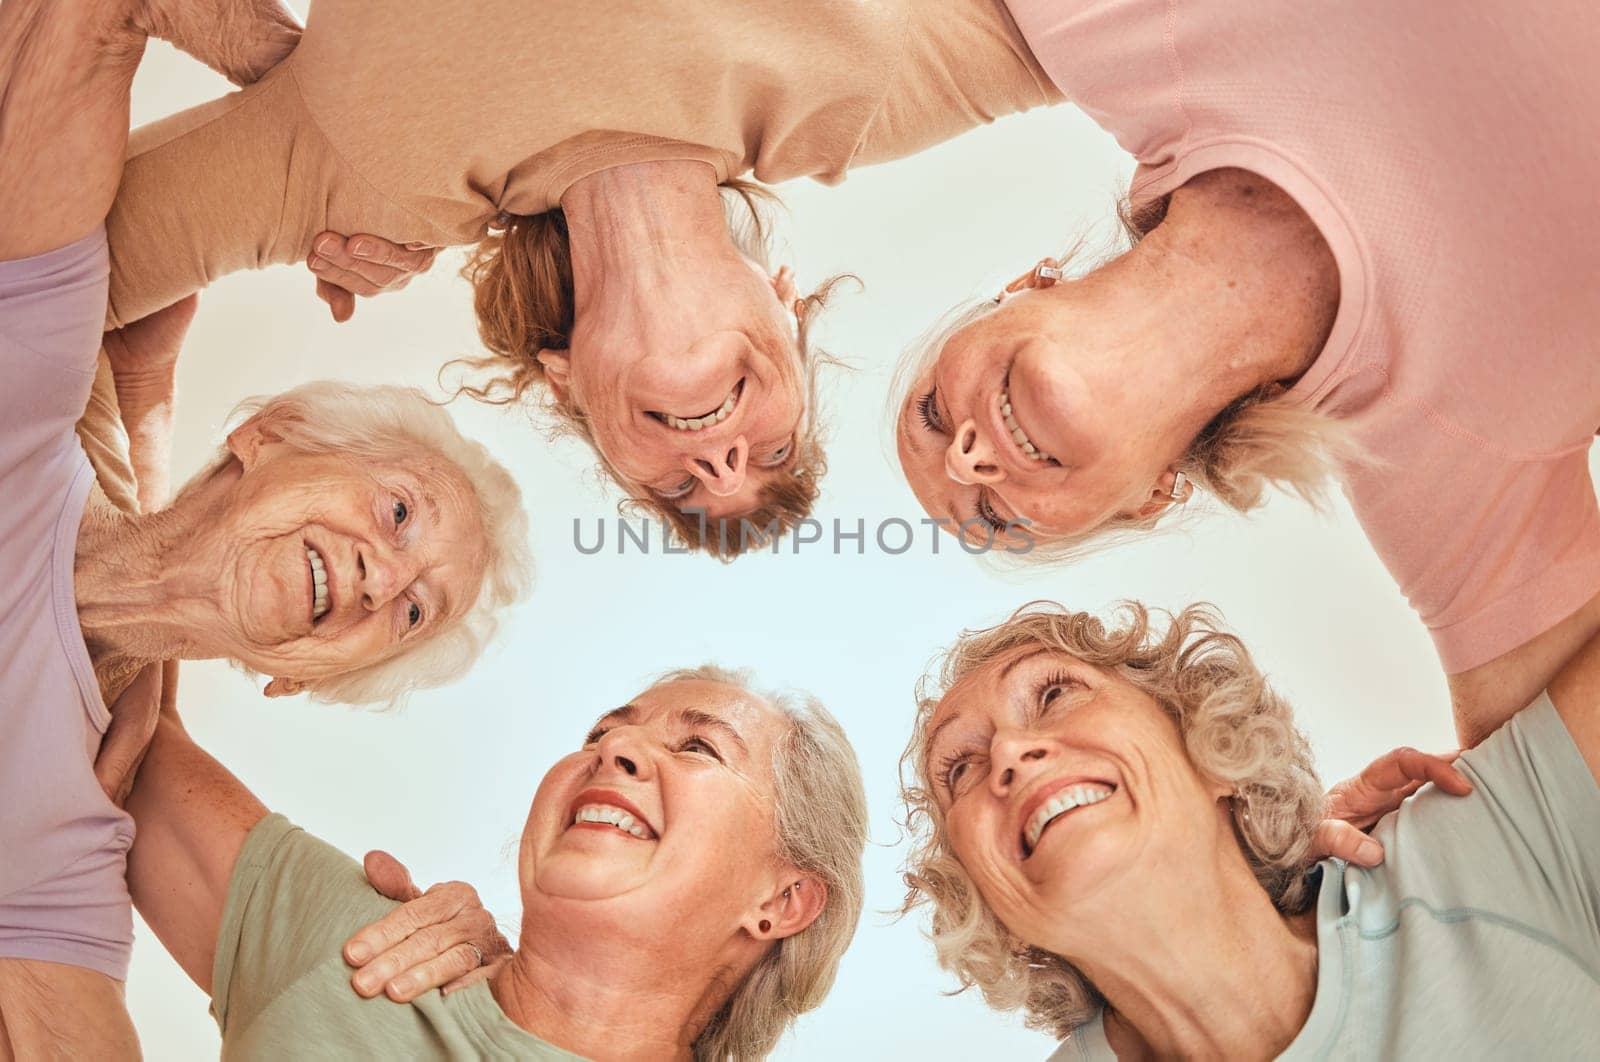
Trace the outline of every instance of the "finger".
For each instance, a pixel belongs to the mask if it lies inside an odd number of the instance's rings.
[[[352,984],[360,995],[370,998],[383,992],[398,979],[404,978],[411,971],[425,966],[451,951],[469,943],[475,943],[483,929],[482,920],[470,917],[459,917],[442,923],[423,927],[352,974]],[[441,981],[420,986],[417,991],[424,991],[445,982]],[[450,980],[466,970],[460,969],[451,972],[445,980]],[[468,949],[474,955],[474,964],[478,952]]]
[[[316,290],[319,298],[329,305],[332,316],[336,323],[343,323],[352,317],[355,309],[355,296],[344,289],[318,277]]]
[[[1329,818],[1318,825],[1313,837],[1313,857],[1318,858],[1337,857],[1357,865],[1370,867],[1382,862],[1383,850],[1381,844],[1348,822]]]
[[[432,265],[436,248],[395,244],[382,238],[366,234],[356,234],[349,239],[347,249],[352,258],[375,266],[409,274],[424,271]]]
[[[438,886],[392,910],[382,918],[358,931],[346,942],[345,957],[353,967],[374,964],[386,954],[412,937],[451,922],[469,907],[487,916],[477,904],[475,891],[460,883],[448,883],[461,886],[459,891]],[[475,918],[454,939],[432,942],[433,954],[465,938],[477,926]],[[388,978],[404,967],[397,967],[375,982],[374,994]],[[411,962],[420,961],[415,951],[405,953]],[[438,934],[428,934],[426,939],[433,940]]]
[[[435,988],[440,988],[481,968],[478,953],[469,943],[463,942],[389,981],[384,989],[389,998],[397,1002],[408,1002]]]
[[[111,719],[94,764],[95,777],[109,798],[119,803],[131,789],[133,777],[154,732],[161,704],[162,665],[153,663],[140,670],[111,708]]]
[[[336,285],[357,295],[368,297],[378,294],[385,289],[385,282],[376,282],[356,270],[339,265],[336,261],[320,255],[313,255],[308,261],[308,266],[318,278]]]
[[[418,889],[404,864],[389,853],[381,850],[372,850],[367,853],[363,861],[363,868],[370,884],[381,894],[390,899],[405,902],[413,901],[424,894]]]
[[[491,979],[507,962],[509,958],[503,957],[497,960],[487,962],[441,987],[441,995],[448,995],[458,990],[479,982]]]

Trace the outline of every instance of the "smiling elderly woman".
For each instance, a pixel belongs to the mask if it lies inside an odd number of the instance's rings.
[[[908,864],[906,909],[929,903],[938,961],[1001,1010],[1024,1009],[1029,1024],[1069,1038],[1058,1057],[1393,1057],[1505,1055],[1537,1043],[1540,1053],[1566,1057],[1592,1055],[1600,1039],[1587,1019],[1550,1020],[1592,1011],[1600,959],[1600,641],[1572,661],[1550,690],[1459,763],[1473,790],[1464,797],[1426,788],[1377,825],[1387,861],[1368,869],[1310,855],[1322,801],[1308,746],[1242,645],[1202,606],[1190,607],[1158,631],[1141,605],[1128,606],[1118,627],[1050,604],[1035,604],[998,627],[965,635],[922,690],[914,735],[903,760],[904,793],[917,839]]]
[[[211,995],[226,1054],[232,1057],[441,1057],[758,1059],[800,1014],[817,1006],[827,994],[860,915],[867,812],[859,768],[843,730],[821,706],[807,699],[754,693],[741,674],[703,667],[667,675],[628,703],[603,715],[576,751],[556,762],[536,789],[517,859],[523,906],[519,948],[491,981],[402,1005],[356,997],[340,949],[347,937],[394,906],[373,893],[356,862],[264,808],[246,788],[191,741],[174,715],[163,715],[129,805],[139,827],[128,876],[139,911],[190,976]]]

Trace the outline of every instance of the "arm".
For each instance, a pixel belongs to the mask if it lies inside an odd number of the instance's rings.
[[[1572,656],[1550,683],[1548,689],[1552,701],[1590,770],[1600,783],[1600,635],[1596,635]]]
[[[1514,650],[1476,668],[1448,677],[1458,737],[1465,749],[1475,746],[1552,684],[1559,672],[1578,656],[1593,652],[1593,639],[1600,634],[1600,595],[1596,595],[1577,611],[1547,631]]]

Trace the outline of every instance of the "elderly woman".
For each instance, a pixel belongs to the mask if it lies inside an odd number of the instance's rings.
[[[1590,644],[1533,703],[1458,762],[1472,789],[1465,797],[1425,788],[1376,825],[1387,861],[1368,869],[1310,855],[1323,804],[1308,745],[1244,648],[1204,606],[1186,609],[1161,631],[1136,604],[1116,624],[1038,603],[997,627],[963,636],[925,688],[903,767],[916,844],[909,862],[907,908],[929,904],[939,961],[1000,1010],[1022,1009],[1031,1025],[1068,1038],[1057,1057],[1071,1059],[1171,1057],[1499,1057],[1529,1050],[1546,1057],[1592,1057],[1600,1042],[1592,1017],[1600,960],[1600,640]]]
[[[524,910],[518,949],[492,979],[442,997],[431,993],[403,1006],[354,996],[340,947],[353,930],[393,907],[370,891],[356,862],[263,807],[249,790],[190,740],[175,716],[164,714],[129,805],[140,830],[130,858],[130,886],[143,916],[188,974],[211,996],[226,1055],[233,1057],[441,1057],[754,1059],[763,1057],[794,1018],[822,1002],[862,910],[867,812],[859,769],[842,728],[813,700],[755,693],[736,673],[704,668],[670,674],[599,719],[580,746],[547,771],[532,800],[517,861]]]
[[[1163,3],[1013,1],[1019,28],[1052,79],[1138,159],[1127,216],[1140,239],[1131,251],[1075,280],[1052,258],[1008,286],[1008,297],[958,313],[912,361],[898,406],[898,448],[906,477],[928,512],[974,539],[1046,560],[1099,538],[1151,528],[1199,487],[1237,511],[1255,508],[1271,483],[1314,497],[1330,470],[1338,470],[1364,531],[1430,631],[1451,684],[1463,741],[1480,740],[1545,687],[1552,672],[1600,627],[1600,520],[1587,459],[1600,419],[1599,241],[1586,229],[1600,172],[1600,146],[1577,131],[1600,104],[1597,68],[1570,50],[1587,37],[1589,11],[1579,5],[1478,4],[1467,21],[1440,5],[1345,4],[1312,18],[1295,6],[1253,1],[1173,10]]]
[[[171,658],[227,658],[270,677],[265,691],[351,701],[387,700],[413,685],[443,682],[469,664],[493,626],[494,616],[525,584],[525,522],[514,483],[482,448],[460,437],[449,418],[413,391],[308,385],[256,406],[213,460],[164,511],[132,516],[107,504],[72,429],[90,393],[106,298],[107,262],[102,217],[118,181],[131,77],[144,41],[144,6],[61,0],[7,4],[0,16],[0,198],[7,212],[0,239],[0,477],[6,503],[0,522],[0,862],[0,1012],[23,990],[34,999],[77,998],[86,1027],[104,1021],[111,1041],[127,1022],[120,1003],[133,932],[123,871],[134,823],[109,800],[92,766],[117,696],[139,670]],[[61,196],[47,176],[53,171],[77,174],[78,194]]]
[[[300,47],[257,85],[138,131],[110,229],[112,321],[125,324],[156,311],[229,271],[308,259],[340,317],[350,312],[347,293],[397,284],[438,246],[477,245],[467,271],[494,373],[472,386],[497,402],[536,397],[567,427],[591,443],[600,462],[639,505],[673,522],[689,541],[721,554],[744,548],[739,521],[787,526],[810,510],[824,465],[807,328],[822,295],[798,298],[785,270],[773,272],[749,209],[760,190],[738,178],[842,180],[848,168],[907,155],[997,116],[1059,100],[998,0],[896,0],[886,3],[719,0],[691,5],[493,0],[379,6],[342,0],[315,0]],[[336,233],[372,234],[346,244]]]

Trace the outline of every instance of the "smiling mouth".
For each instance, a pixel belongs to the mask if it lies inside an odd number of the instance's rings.
[[[647,410],[648,415],[674,429],[679,431],[692,432],[706,429],[727,419],[733,412],[737,406],[747,379],[742,376],[730,390],[721,404],[709,412],[694,417],[684,418],[668,413]]]
[[[307,544],[305,549],[311,574],[313,590],[312,619],[313,625],[328,613],[330,607],[330,599],[328,587],[328,579],[325,562],[319,552]]]
[[[1041,464],[1061,464],[1058,460],[1038,447],[1019,424],[1014,412],[1009,398],[1009,377],[999,393],[998,400],[1003,422],[1012,439],[1028,460]]]
[[[1065,787],[1042,804],[1030,816],[1021,833],[1022,852],[1024,860],[1030,857],[1047,829],[1057,821],[1071,812],[1106,800],[1116,792],[1116,786],[1104,783],[1086,782]]]
[[[569,826],[585,825],[613,829],[638,840],[653,840],[658,837],[648,824],[628,811],[613,805],[599,803],[583,804],[577,809]]]

